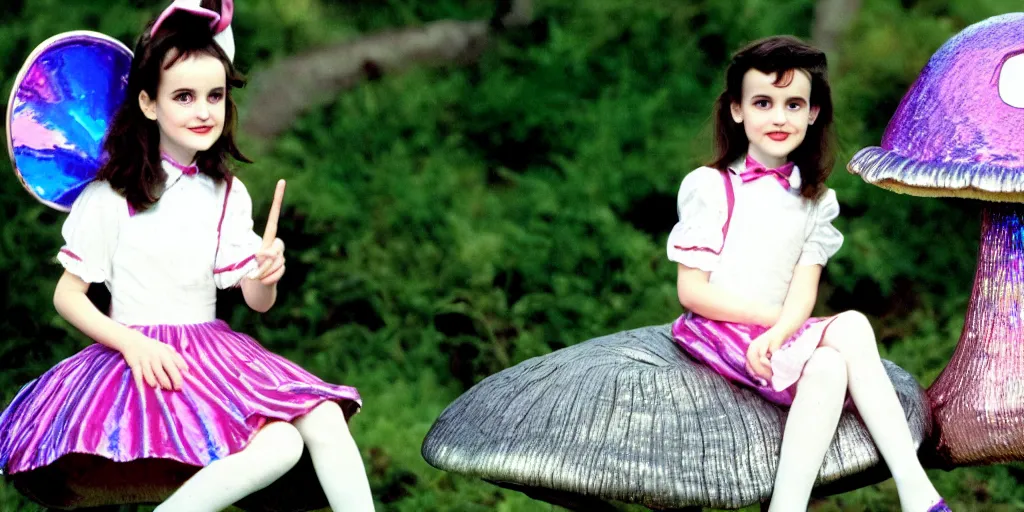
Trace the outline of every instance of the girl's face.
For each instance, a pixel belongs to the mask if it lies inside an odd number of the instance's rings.
[[[731,104],[731,113],[735,122],[743,124],[745,133],[749,141],[749,155],[767,167],[777,167],[787,162],[788,156],[804,141],[808,125],[813,123],[818,113],[818,107],[810,105],[811,82],[808,73],[802,70],[791,71],[789,82],[783,81],[783,85],[775,85],[777,73],[766,74],[753,68],[745,73],[742,83],[742,102]]]
[[[160,148],[180,163],[187,164],[193,161],[197,152],[208,150],[221,136],[224,126],[226,98],[226,72],[223,64],[215,57],[204,54],[196,54],[177,62],[161,73],[156,98],[152,98],[144,91],[139,94],[140,107],[146,117],[157,122],[160,133]],[[165,59],[165,63],[173,61],[176,55],[172,50]]]

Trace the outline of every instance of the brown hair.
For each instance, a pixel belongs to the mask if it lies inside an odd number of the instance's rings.
[[[756,69],[766,74],[776,73],[775,86],[786,86],[792,79],[794,70],[804,70],[810,75],[811,83],[810,105],[820,108],[814,124],[808,126],[805,140],[788,156],[799,168],[802,181],[800,193],[804,198],[817,199],[826,189],[824,183],[830,174],[834,163],[833,106],[827,72],[827,60],[824,52],[790,36],[774,36],[750,43],[735,54],[726,72],[725,88],[716,101],[714,124],[716,156],[708,166],[723,170],[748,151],[749,144],[742,123],[736,123],[731,114],[731,104],[742,102],[742,83],[744,75],[751,69]]]
[[[159,145],[160,136],[157,124],[143,115],[138,103],[139,94],[144,91],[152,98],[156,98],[161,73],[178,62],[197,55],[208,55],[218,59],[224,66],[226,75],[225,114],[223,133],[209,149],[196,154],[196,161],[199,171],[220,181],[231,176],[226,163],[228,156],[242,162],[252,162],[240,152],[234,138],[237,110],[231,94],[232,89],[244,86],[244,81],[220,46],[215,43],[207,20],[175,14],[164,22],[156,34],[150,35],[153,22],[149,23],[136,45],[129,75],[126,97],[116,114],[107,133],[103,148],[108,158],[99,171],[96,179],[108,181],[113,189],[125,197],[135,211],[144,211],[158,200],[167,176],[162,167]],[[174,58],[164,64],[168,54],[176,51]]]

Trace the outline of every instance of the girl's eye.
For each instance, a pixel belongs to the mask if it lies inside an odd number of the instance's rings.
[[[788,104],[789,109],[795,111],[799,110],[802,108],[802,104],[795,102]]]
[[[176,101],[180,103],[192,103],[192,93],[181,93],[172,98]]]
[[[762,99],[754,101],[754,106],[760,108],[768,108],[770,104],[768,100]]]
[[[223,99],[224,95],[223,93],[217,92],[216,93],[212,93],[209,97],[209,101],[212,103],[217,103]]]

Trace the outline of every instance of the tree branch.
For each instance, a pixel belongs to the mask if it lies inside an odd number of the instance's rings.
[[[420,66],[466,65],[478,60],[488,45],[495,31],[528,25],[533,17],[531,0],[499,0],[493,20],[460,21],[442,20],[415,27],[387,31],[355,40],[322,47],[307,53],[286,58],[255,74],[252,79],[253,92],[249,98],[250,107],[241,120],[242,131],[259,139],[271,139],[285,130],[303,113],[315,107],[329,103],[339,92],[353,87],[362,81]]]

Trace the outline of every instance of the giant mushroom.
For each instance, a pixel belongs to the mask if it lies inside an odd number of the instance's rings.
[[[422,443],[422,456],[437,469],[473,476],[573,510],[612,511],[614,502],[638,503],[656,510],[699,510],[703,507],[736,508],[770,500],[787,412],[750,389],[739,387],[682,351],[672,337],[670,324],[609,334],[527,360],[484,379],[451,403],[436,421]],[[817,478],[816,495],[829,495],[881,481],[890,476],[866,428],[852,409],[845,410]],[[927,396],[912,376],[887,360],[884,364],[902,405],[915,445],[921,446],[933,431]]]
[[[936,463],[947,466],[992,463],[1024,459],[1024,205],[1024,121],[1024,12],[996,16],[970,26],[949,40],[935,53],[903,99],[885,131],[881,146],[864,148],[855,155],[847,167],[869,183],[893,191],[919,196],[968,198],[984,201],[981,239],[976,273],[963,331],[952,359],[929,390],[937,430]]]

